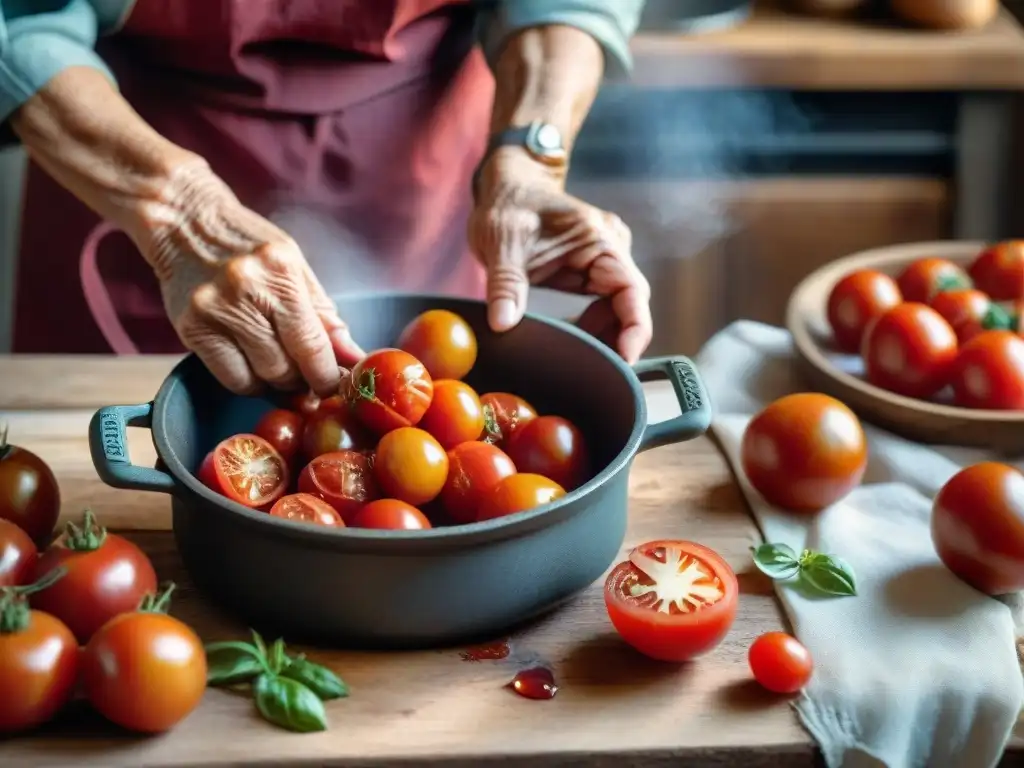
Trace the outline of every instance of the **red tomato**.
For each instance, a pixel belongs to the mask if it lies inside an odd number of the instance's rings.
[[[1010,330],[984,331],[961,348],[951,378],[956,403],[962,407],[995,410],[1024,410],[1024,338]]]
[[[477,356],[477,341],[473,330],[463,318],[447,310],[430,310],[420,315],[408,324],[399,338],[398,346],[422,362],[433,379],[460,379],[467,375],[475,363]]]
[[[317,412],[321,405],[321,398],[313,392],[309,392],[301,394],[295,394],[290,396],[288,402],[289,409],[296,412],[305,418],[310,416]]]
[[[359,450],[371,446],[372,442],[347,405],[341,409],[328,405],[325,400],[321,410],[306,421],[302,436],[302,454],[308,461],[326,453],[350,450]]]
[[[282,409],[275,409],[266,413],[257,424],[253,433],[264,439],[290,464],[295,458],[299,450],[305,419],[296,412]]]
[[[86,510],[80,525],[69,523],[66,530],[40,557],[35,564],[30,581],[37,582],[59,567],[63,567],[67,573],[55,583],[31,596],[32,607],[51,614],[64,622],[83,644],[104,624],[119,613],[135,611],[146,594],[155,591],[157,584],[156,575],[150,560],[134,543],[99,526],[90,512]]]
[[[982,251],[969,267],[969,274],[976,287],[997,301],[1009,301],[1024,300],[1024,240],[1010,240],[995,245]]]
[[[459,523],[469,523],[475,521],[482,502],[489,495],[501,480],[516,473],[516,468],[510,457],[496,446],[483,442],[472,441],[462,443],[449,451],[449,469],[447,479],[440,495],[442,505],[449,516]]]
[[[565,495],[565,490],[556,482],[546,477],[529,473],[516,473],[501,480],[484,497],[478,508],[477,521],[497,518],[529,510],[552,502]]]
[[[417,425],[430,405],[433,395],[433,380],[422,362],[406,352],[396,349],[382,349],[370,353],[357,364],[343,381],[342,393],[361,423],[376,434],[381,435],[398,428]]]
[[[270,511],[271,516],[330,527],[344,527],[345,524],[340,514],[327,502],[309,493],[297,493],[283,496],[274,505]]]
[[[482,395],[481,400],[484,412],[487,437],[489,441],[501,444],[506,442],[524,425],[537,417],[537,411],[525,400],[513,394],[499,392]]]
[[[870,383],[898,394],[922,399],[931,397],[947,384],[957,354],[958,344],[954,330],[942,316],[926,305],[917,303],[905,303],[890,310],[870,326],[865,335],[862,354],[864,359],[867,379]]]
[[[859,352],[864,332],[870,323],[889,309],[901,303],[903,299],[895,280],[889,276],[875,270],[863,269],[849,274],[837,282],[830,293],[827,304],[827,315],[837,347],[848,352]]]
[[[1011,329],[1013,324],[1012,316],[1002,307],[994,303],[986,294],[974,289],[963,289],[937,293],[929,305],[946,320],[954,330],[960,344],[964,344],[983,331],[994,329]]]
[[[442,489],[448,474],[449,464],[448,456],[440,444],[432,435],[418,428],[404,427],[388,433],[380,440],[375,454],[374,467],[378,482],[385,495],[404,501],[414,506],[420,506],[434,499]]]
[[[689,541],[654,541],[635,547],[625,562],[619,563],[607,577],[604,591],[605,603],[611,622],[624,641],[643,654],[662,661],[684,661],[709,651],[718,645],[728,632],[735,618],[738,598],[738,582],[732,569],[717,553],[704,546]]]
[[[539,416],[518,429],[515,435],[509,442],[506,449],[515,466],[520,472],[537,474],[551,479],[567,490],[571,490],[583,484],[588,478],[589,456],[583,435],[571,422],[559,416]]]
[[[320,456],[310,462],[301,472],[298,481],[298,490],[325,501],[336,510],[346,524],[361,507],[380,496],[374,474],[371,460],[366,454],[353,451],[338,451]]]
[[[6,587],[23,585],[29,583],[37,555],[37,547],[28,535],[13,523],[5,519],[0,518],[0,587]]]
[[[198,706],[206,688],[207,666],[205,652],[201,641],[192,629],[177,619],[167,615],[161,602],[151,600],[140,610],[122,614],[109,621],[94,635],[83,651],[81,660],[83,689],[91,705],[111,722],[135,732],[156,733],[167,731],[182,720]]]
[[[931,522],[931,535],[937,553],[947,568],[968,584],[989,595],[1000,595],[1024,590],[1024,474],[1013,467],[995,462],[986,462],[962,469],[944,485],[934,500]]]
[[[253,434],[239,434],[222,441],[205,459],[197,475],[201,482],[222,495],[242,505],[256,509],[265,509],[285,493],[290,480],[287,462],[265,439]]]
[[[32,452],[8,443],[6,426],[0,429],[0,518],[11,521],[29,535],[38,547],[42,547],[49,543],[59,516],[60,508],[60,495],[57,481],[52,471],[44,461]]]
[[[748,661],[755,680],[766,689],[775,693],[786,694],[794,693],[802,689],[810,679],[813,673],[813,660],[808,650],[797,639],[786,633],[777,631],[766,633],[757,638],[751,646],[748,653]]]
[[[941,291],[972,288],[971,279],[963,269],[947,259],[931,258],[923,258],[912,263],[898,276],[897,283],[904,301],[927,304],[935,294]]]
[[[419,509],[403,501],[395,499],[379,499],[364,506],[354,517],[351,526],[359,528],[403,530],[420,530],[432,528],[431,523]]]
[[[79,659],[78,643],[70,630],[58,619],[44,612],[30,610],[23,595],[8,594],[0,597],[0,720],[0,734],[30,729],[49,720],[70,700],[76,684]]]
[[[865,434],[857,417],[847,406],[828,396],[814,393],[801,393],[783,397],[766,407],[749,422],[741,441],[741,462],[744,473],[751,484],[770,504],[794,511],[813,512],[829,506],[845,496],[860,483],[867,466],[867,447]]]
[[[434,392],[432,402],[418,426],[433,435],[446,451],[464,442],[478,439],[484,431],[484,416],[480,400],[476,392],[465,383],[452,379],[443,379],[434,381]]]

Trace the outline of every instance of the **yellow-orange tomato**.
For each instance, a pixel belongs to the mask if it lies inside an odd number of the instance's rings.
[[[385,496],[403,501],[417,508],[434,499],[443,488],[449,470],[449,457],[437,440],[424,430],[407,426],[387,433],[378,444],[374,462],[374,468],[378,482]]]
[[[828,396],[812,393],[801,393],[784,397],[770,404],[749,422],[741,441],[741,460],[743,471],[754,488],[771,504],[794,511],[810,512],[822,509],[841,499],[860,483],[867,465],[867,448],[865,435],[857,417],[847,406]]]
[[[455,313],[445,310],[430,310],[420,315],[408,324],[400,336],[398,346],[418,359],[424,364],[431,377],[435,379],[461,379],[472,369],[477,357],[477,342],[474,332],[467,322]]]
[[[500,481],[482,501],[477,516],[479,521],[501,517],[535,508],[551,502],[565,495],[565,491],[559,484],[548,478],[533,473],[517,473],[509,476]]]
[[[454,379],[434,380],[434,392],[431,404],[418,425],[422,429],[432,434],[445,449],[449,450],[464,442],[478,439],[484,431],[484,412],[478,395],[469,385]]]

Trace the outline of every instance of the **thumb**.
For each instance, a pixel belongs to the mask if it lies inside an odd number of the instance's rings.
[[[525,311],[529,289],[527,265],[537,238],[539,219],[535,214],[518,209],[495,212],[489,219],[484,235],[480,241],[481,254],[487,269],[487,286],[488,320],[490,327],[497,332],[507,331],[519,323]]]

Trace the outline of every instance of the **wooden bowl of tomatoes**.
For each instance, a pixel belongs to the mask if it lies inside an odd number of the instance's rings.
[[[299,393],[240,398],[223,389],[195,356],[186,357],[168,377],[152,403],[101,408],[90,425],[90,448],[99,476],[113,487],[171,493],[174,533],[182,559],[197,587],[254,627],[307,640],[366,647],[421,647],[491,636],[554,607],[600,578],[621,550],[626,527],[628,472],[637,452],[704,434],[710,423],[710,402],[694,366],[686,357],[649,359],[630,367],[608,347],[569,324],[530,315],[507,334],[490,332],[483,302],[439,297],[378,295],[336,300],[356,339],[370,352],[344,378],[339,393],[322,401]],[[642,379],[670,379],[681,405],[679,417],[648,425]],[[125,426],[150,427],[160,461],[156,468],[132,465],[126,449]]]
[[[804,278],[790,298],[786,322],[808,379],[816,388],[845,402],[868,421],[910,439],[924,443],[984,447],[1012,456],[1024,452],[1024,331],[1020,322],[1024,303],[1024,242],[1012,241],[992,245],[980,242],[957,241],[906,244],[865,251],[833,262]]]

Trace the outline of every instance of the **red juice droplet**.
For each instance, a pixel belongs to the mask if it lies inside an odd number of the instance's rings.
[[[556,695],[558,688],[552,671],[545,667],[532,667],[519,672],[508,685],[514,692],[526,698],[541,700],[551,699]]]
[[[499,660],[507,658],[510,654],[511,650],[508,640],[501,640],[468,648],[460,653],[462,660],[472,662],[490,660]]]

